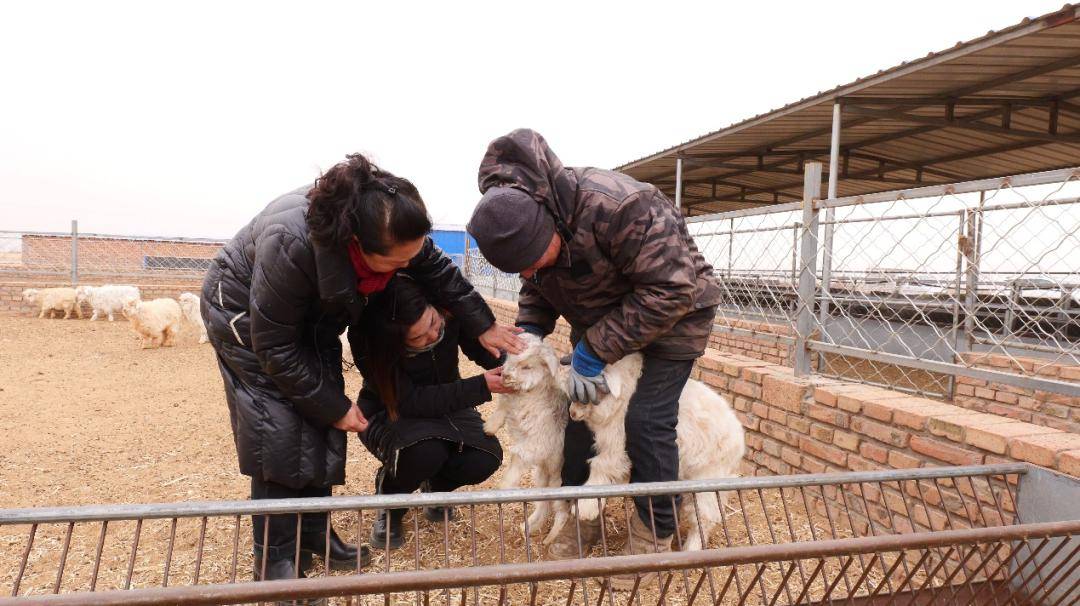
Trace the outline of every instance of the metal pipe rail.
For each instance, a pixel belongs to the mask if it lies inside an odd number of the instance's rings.
[[[850,563],[856,555],[877,555],[882,552],[928,552],[936,548],[987,545],[1057,539],[1062,546],[1080,538],[1080,520],[1068,521],[907,534],[889,538],[879,537],[841,539],[792,544],[778,550],[772,545],[744,546],[688,552],[652,553],[509,565],[483,566],[464,570],[456,569],[403,571],[377,575],[358,575],[277,581],[261,583],[252,582],[213,587],[179,587],[129,591],[102,592],[94,596],[93,603],[100,605],[155,606],[161,604],[206,605],[291,599],[333,597],[477,587],[498,584],[529,583],[580,578],[604,578],[622,574],[681,571],[777,562],[794,562],[823,561],[827,558],[846,557]],[[19,599],[0,598],[0,606],[86,604],[86,596],[71,594],[60,596],[38,596]],[[1074,582],[1058,593],[1065,597],[1072,595],[1079,586]],[[1075,571],[1077,565],[1073,562],[1068,570]]]
[[[425,493],[394,495],[366,495],[308,498],[187,502],[0,509],[0,525],[107,521],[190,517],[276,514],[371,509],[476,505],[619,497],[662,496],[673,494],[818,486],[841,483],[945,479],[972,476],[1027,474],[1033,467],[1025,463],[1003,463],[989,465],[942,467],[877,471],[831,473],[627,484],[508,489],[441,493]]]
[[[717,603],[790,604],[839,599],[873,600],[885,595],[970,596],[981,590],[999,600],[1005,593],[1056,596],[1075,589],[1076,523],[1080,525],[1080,510],[1053,511],[1046,503],[1080,506],[1080,482],[1027,464],[997,465],[728,479],[691,482],[306,499],[177,503],[0,510],[0,578],[12,578],[9,603],[171,603],[214,604],[333,595],[355,604],[349,597],[382,592],[384,604],[410,597],[426,603],[666,603]],[[300,533],[304,516],[326,511],[346,539],[360,541],[376,510],[405,506],[414,514],[404,522],[408,539],[402,550],[382,552],[346,575],[295,555],[294,566],[321,577],[281,583],[239,583],[241,576],[266,564],[243,553],[252,546],[246,516],[286,516]],[[675,546],[686,545],[714,498],[720,515],[712,532],[697,528],[705,550],[617,557],[632,513],[627,496],[647,496],[674,501],[682,494]],[[593,499],[601,499],[602,538],[595,551],[568,562],[542,562],[542,548],[528,518],[542,502],[567,502],[571,513]],[[610,593],[609,576],[621,572],[670,571],[663,582],[638,587],[631,595]],[[451,505],[459,512],[456,522],[445,508],[443,521],[420,523],[422,507]]]

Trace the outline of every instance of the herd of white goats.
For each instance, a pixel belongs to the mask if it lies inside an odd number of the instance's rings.
[[[129,285],[106,285],[99,286],[60,287],[37,289],[31,288],[23,291],[24,300],[40,309],[38,318],[46,318],[63,311],[63,319],[69,319],[73,314],[81,320],[83,304],[92,308],[91,322],[105,316],[112,322],[117,314],[125,316],[141,340],[143,348],[171,346],[185,322],[198,331],[199,343],[207,343],[207,334],[199,310],[199,296],[189,292],[182,293],[178,300],[170,298],[160,298],[143,301],[138,287]]]

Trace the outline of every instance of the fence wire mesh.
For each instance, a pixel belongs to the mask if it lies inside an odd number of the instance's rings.
[[[517,301],[521,284],[521,280],[517,274],[508,274],[497,269],[485,259],[477,248],[467,248],[463,257],[462,267],[465,274],[476,290],[485,296],[511,301]]]
[[[818,202],[810,213],[815,224],[807,227],[801,204],[691,218],[691,234],[722,280],[723,302],[718,313],[718,329],[746,333],[746,321],[772,323],[786,341],[817,352],[812,362],[819,373],[938,396],[952,396],[956,375],[989,377],[1002,382],[1077,395],[1069,382],[1080,364],[1080,169],[1067,170]],[[803,271],[813,275],[812,297],[800,297],[798,283]],[[799,249],[804,238],[810,243],[806,259]],[[806,321],[800,332],[799,315]]]
[[[86,281],[127,281],[143,283],[149,282],[201,278],[225,240],[190,238],[161,238],[79,233],[73,230],[68,233],[0,231],[0,276],[12,278],[44,278],[73,282]]]
[[[1080,521],[1065,519],[1025,519],[1024,503],[1039,498],[1040,483],[1026,478],[1048,473],[1025,465],[1013,465],[762,478],[624,486],[243,502],[198,503],[0,511],[0,557],[13,599],[0,599],[0,604],[51,603],[241,603],[312,596],[335,597],[332,603],[519,604],[805,604],[847,599],[943,599],[950,603],[1028,603],[1071,603],[1079,588]],[[333,570],[321,550],[310,557],[298,550],[292,563],[315,578],[271,583],[246,583],[264,563],[253,557],[250,515],[279,515],[295,521],[299,535],[303,516],[323,511],[346,539],[365,542],[376,514],[382,507],[406,507],[406,543],[398,550],[374,548],[372,561],[347,570]],[[687,515],[701,515],[700,499],[718,499],[725,505],[704,551],[621,555],[632,510],[629,494],[649,494],[672,498],[681,493]],[[590,550],[579,543],[580,557],[569,561],[548,561],[528,517],[542,501],[566,498],[573,513],[582,500],[606,497],[600,541]],[[617,573],[665,572],[639,583],[628,592],[612,592],[609,579]],[[428,522],[421,509],[435,505],[450,507]],[[1077,481],[1054,476],[1064,491],[1077,495]],[[676,547],[686,542],[686,518],[673,540]]]

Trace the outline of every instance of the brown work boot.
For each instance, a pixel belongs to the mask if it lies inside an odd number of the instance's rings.
[[[600,518],[590,521],[581,520],[576,522],[572,515],[545,549],[545,560],[565,560],[588,556],[601,537]],[[580,551],[578,540],[578,531],[580,527]]]
[[[631,518],[627,539],[622,555],[628,555],[652,553],[663,553],[672,551],[672,536],[662,538],[654,537],[653,533],[646,523],[635,513]],[[636,579],[640,576],[639,589],[651,584],[655,584],[659,573],[655,572],[637,574],[631,573],[623,575],[617,575],[610,577],[611,589],[615,591],[630,591],[634,586]]]

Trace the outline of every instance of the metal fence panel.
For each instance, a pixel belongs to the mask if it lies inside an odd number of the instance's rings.
[[[1024,503],[1048,499],[1048,486],[1056,498],[1078,500],[1080,482],[1061,476],[1028,478],[1049,473],[1020,463],[989,466],[750,478],[654,484],[308,499],[0,510],[0,560],[12,600],[0,598],[0,604],[58,603],[81,604],[218,604],[316,597],[336,597],[335,603],[518,604],[790,604],[924,600],[1065,603],[1080,590],[1080,521],[1044,512],[1029,519]],[[347,539],[362,542],[379,508],[407,506],[405,546],[398,550],[374,550],[373,561],[354,570],[333,571],[317,553],[308,579],[270,583],[246,582],[261,562],[252,559],[249,515],[283,515],[298,519],[305,512],[324,511]],[[722,504],[716,526],[703,551],[620,555],[634,494],[683,495],[676,546],[686,543],[687,522],[702,515],[710,498]],[[540,537],[528,518],[541,502],[567,499],[572,513],[582,501],[603,497],[601,541],[592,551],[570,561],[544,561]],[[612,574],[663,571],[665,575],[628,593],[611,593],[608,580]],[[455,506],[457,515],[430,522],[421,520],[424,506]],[[303,566],[299,552],[293,565]]]
[[[1073,396],[1080,395],[1080,384],[1059,374],[1059,367],[1080,367],[1080,224],[1080,168],[817,202],[800,218],[794,205],[695,217],[689,224],[692,235],[722,281],[723,300],[717,322],[731,331],[747,320],[773,323],[781,334],[796,334],[795,360],[813,350],[815,372],[930,395],[951,397],[957,374]],[[785,233],[795,234],[810,219],[832,232],[829,251],[823,250],[817,230],[802,229],[803,243],[788,242]],[[796,274],[811,268],[817,282],[800,297]],[[829,282],[823,283],[823,271],[810,261],[827,258]]]

